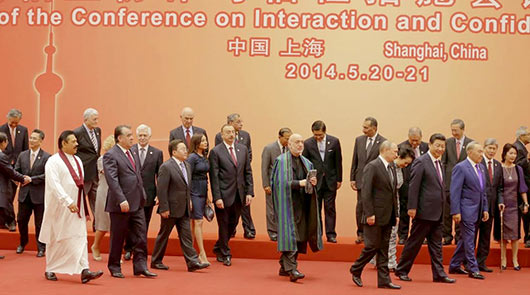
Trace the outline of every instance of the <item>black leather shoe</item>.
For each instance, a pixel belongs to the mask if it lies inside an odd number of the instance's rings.
[[[405,239],[400,239],[399,238],[398,245],[404,245],[405,243]]]
[[[84,284],[90,281],[98,278],[102,276],[104,272],[100,271],[92,272],[88,269],[84,269],[82,272],[81,277],[81,282]]]
[[[123,257],[124,260],[127,261],[131,260],[132,252],[130,251],[126,251]]]
[[[505,270],[508,268],[505,266],[501,266],[501,270]]]
[[[400,279],[398,280],[405,281],[411,281],[413,280],[409,277],[407,276],[409,275],[398,275],[396,276]]]
[[[169,268],[168,266],[162,263],[151,263],[151,268],[156,269],[164,270],[168,270]]]
[[[280,267],[279,271],[278,275],[279,273],[279,276],[289,276],[289,272],[288,272],[282,267]]]
[[[304,274],[299,272],[299,271],[295,269],[296,270],[292,270],[289,274],[290,280],[291,282],[295,282],[299,279],[301,279],[305,278],[305,276]]]
[[[383,285],[378,286],[378,288],[389,289],[401,289],[401,286],[391,283],[387,283],[389,284]]]
[[[528,241],[526,241],[524,245],[525,248],[530,248],[530,240]]]
[[[255,239],[255,234],[253,233],[244,233],[244,238],[247,239]]]
[[[359,287],[363,287],[363,283],[361,277],[356,275],[352,274],[352,281]]]
[[[15,232],[16,230],[16,223],[17,222],[13,221],[11,223],[7,225],[9,231],[11,232]]]
[[[45,272],[45,278],[48,280],[53,281],[57,281],[57,277],[56,277],[55,273],[51,272]]]
[[[218,255],[217,257],[216,255],[216,260],[219,262],[224,262],[224,257]]]
[[[426,239],[424,239],[423,244],[423,245],[427,245],[428,244],[428,240]]]
[[[16,252],[18,254],[22,254],[24,251],[25,247],[21,245],[19,245],[18,247],[17,245]]]
[[[359,244],[363,243],[364,239],[362,237],[358,237],[355,241],[355,244]]]
[[[194,262],[188,266],[188,272],[193,272],[197,270],[203,269],[208,267],[210,265],[207,263]]]
[[[275,234],[274,236],[270,236],[270,240],[273,241],[277,241],[277,237]]]
[[[482,280],[486,278],[481,274],[479,272],[475,272],[473,273],[469,273],[469,275],[467,275],[471,278],[476,279],[480,279]]]
[[[516,271],[520,271],[521,269],[521,267],[519,266],[515,266],[514,269]]]
[[[6,257],[1,255],[0,254],[0,259],[4,259]]]
[[[445,246],[447,245],[451,245],[453,239],[451,238],[444,238],[443,241],[443,245]]]
[[[461,268],[458,268],[454,269],[449,269],[449,274],[460,274],[465,275],[469,274],[469,272]]]
[[[493,270],[488,268],[489,267],[483,266],[479,266],[479,270],[481,271],[490,273],[494,271]]]
[[[327,237],[327,242],[332,243],[337,243],[337,241],[335,237],[329,237],[328,239]]]
[[[231,266],[231,258],[232,257],[228,256],[224,258],[223,265],[227,266]]]
[[[38,258],[43,257],[45,256],[45,252],[43,250],[39,250],[36,256],[36,257],[40,257]]]
[[[122,274],[124,273],[118,272],[112,272],[111,275],[112,277],[119,278],[124,278],[126,277]]]
[[[443,278],[433,279],[433,282],[446,283],[447,283],[451,284],[456,282],[456,279],[454,279],[447,277],[441,277]]]
[[[140,272],[134,273],[135,276],[142,276],[146,277],[151,278],[157,277],[157,274],[153,273],[146,269],[147,270],[144,270]]]

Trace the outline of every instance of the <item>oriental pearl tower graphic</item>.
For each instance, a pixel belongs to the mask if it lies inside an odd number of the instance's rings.
[[[46,55],[45,72],[37,76],[34,82],[34,85],[39,95],[37,102],[37,114],[36,127],[53,136],[47,137],[54,140],[47,140],[45,145],[48,150],[56,150],[57,148],[54,143],[57,141],[56,118],[57,120],[57,95],[63,87],[63,81],[60,76],[53,72],[53,65],[54,63],[53,56],[56,51],[56,47],[54,45],[53,25],[49,24],[49,34],[48,45],[43,49]],[[50,2],[51,11],[53,11],[53,0]]]

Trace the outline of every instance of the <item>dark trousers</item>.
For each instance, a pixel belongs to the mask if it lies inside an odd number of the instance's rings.
[[[268,194],[267,196],[266,194],[266,219],[268,236],[271,238],[274,236],[277,236],[277,228],[276,213],[274,207],[272,196],[272,195]]]
[[[400,206],[400,215],[398,227],[398,236],[400,241],[404,241],[408,238],[410,223],[410,218],[408,214],[408,208],[407,210],[408,202],[408,196],[401,196],[400,194],[400,200],[399,198]]]
[[[224,257],[231,256],[230,248],[228,244],[232,234],[236,227],[241,213],[242,207],[239,196],[236,196],[234,203],[228,207],[225,206],[224,209],[219,209],[216,205],[215,209],[218,226],[218,239],[213,248],[213,252],[218,256]]]
[[[9,225],[14,222],[16,221],[16,217],[13,204],[14,200],[18,187],[16,184],[10,181],[8,185],[12,185],[12,192],[10,196],[9,197],[9,201],[6,208],[0,208],[1,211],[3,209],[2,218],[5,224]]]
[[[93,230],[95,233],[95,205],[97,190],[99,180],[97,176],[94,179],[90,180],[84,182],[84,187],[85,193],[88,199],[89,206],[92,213],[93,219],[92,228],[93,226]]]
[[[357,191],[357,195],[356,212],[356,216],[357,232],[357,236],[362,238],[363,234],[362,213],[362,203],[360,198],[361,194],[361,192],[360,187]]]
[[[522,223],[524,235],[524,241],[525,243],[529,241],[530,239],[530,213],[526,213],[528,214],[521,214]]]
[[[319,203],[319,208],[324,208],[325,222],[325,232],[327,238],[336,238],[337,235],[335,230],[336,220],[336,208],[335,204],[336,196],[336,191],[330,191],[326,185],[322,185],[322,187],[318,190],[317,194]],[[324,203],[324,207],[322,207],[322,203]]]
[[[477,252],[477,262],[479,267],[485,267],[487,258],[489,254],[490,249],[491,235],[493,220],[493,214],[491,214],[489,219],[485,222],[480,221],[475,238],[478,239]]]
[[[351,267],[350,271],[353,275],[360,276],[366,264],[376,255],[376,260],[378,279],[378,286],[388,285],[391,281],[389,274],[388,263],[388,257],[389,241],[392,227],[390,224],[383,226],[374,225],[370,226],[365,224],[363,228],[364,240],[364,247],[359,257]]]
[[[19,229],[20,237],[20,245],[25,247],[28,243],[28,226],[32,213],[34,214],[35,236],[37,243],[37,247],[38,251],[45,251],[45,244],[38,241],[43,217],[44,209],[44,204],[33,204],[29,195],[28,195],[24,201],[25,202],[19,202],[19,205],[17,219]]]
[[[461,221],[459,225],[461,234],[461,237],[458,242],[455,250],[453,255],[451,259],[449,268],[450,270],[459,268],[465,262],[468,269],[472,272],[479,272],[477,261],[475,257],[475,243],[476,223],[472,222]]]
[[[251,209],[250,205],[248,206],[242,206],[240,216],[241,216],[242,224],[244,231],[245,234],[256,234],[256,231],[253,222],[251,214]],[[237,223],[236,226],[237,228]]]
[[[153,206],[148,206],[144,207],[145,222],[146,226],[146,235],[148,232],[149,224],[151,219],[153,210]],[[124,248],[125,251],[132,252],[133,248],[133,242],[130,236],[128,235],[126,239],[125,245]]]
[[[175,226],[177,230],[181,248],[187,265],[190,266],[194,262],[198,262],[198,255],[193,247],[192,240],[191,227],[189,218],[187,216],[179,218],[161,218],[160,230],[156,239],[151,261],[152,264],[162,263],[166,250],[169,237],[173,228]]]
[[[146,255],[147,257],[146,232],[144,210],[138,210],[134,212],[122,213],[109,213],[111,222],[110,231],[110,249],[108,263],[108,269],[112,272],[121,272],[121,268],[120,261],[125,239],[128,235],[132,239],[133,245],[133,267],[134,273],[139,273],[147,269]]]
[[[419,252],[426,237],[427,238],[428,244],[428,248],[431,260],[431,267],[434,281],[448,276],[443,269],[442,258],[442,221],[430,221],[414,218],[412,221],[411,232],[409,237],[406,242],[397,267],[395,272],[396,276],[404,275],[408,275]]]

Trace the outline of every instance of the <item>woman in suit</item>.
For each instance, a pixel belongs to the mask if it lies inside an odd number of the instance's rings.
[[[193,220],[192,225],[192,230],[193,238],[196,239],[199,250],[199,259],[201,263],[209,263],[204,249],[202,225],[203,223],[204,211],[206,203],[210,204],[211,202],[208,198],[208,179],[207,175],[209,170],[209,163],[207,158],[208,142],[206,136],[201,133],[195,133],[190,140],[190,154],[187,160],[190,165],[190,168],[192,176],[191,194],[192,208],[191,219]]]
[[[511,144],[505,144],[502,153],[502,160],[504,183],[504,190],[502,199],[499,199],[500,209],[503,214],[503,235],[501,243],[501,268],[505,270],[507,265],[506,256],[506,243],[510,240],[512,248],[512,257],[514,269],[519,272],[520,268],[518,261],[518,244],[521,237],[520,233],[521,231],[520,224],[521,214],[527,214],[529,209],[527,194],[528,189],[525,183],[522,168],[514,163],[517,156],[517,149]],[[499,219],[495,219],[495,226],[494,237],[496,241],[501,241],[501,225]]]
[[[108,187],[104,174],[102,159],[104,153],[111,149],[115,144],[114,136],[112,135],[104,140],[102,147],[102,153],[97,161],[97,165],[99,180],[96,196],[95,209],[95,228],[96,230],[93,243],[91,247],[93,259],[97,262],[102,260],[100,253],[100,244],[101,240],[110,229],[110,219],[109,214],[105,210],[105,206],[107,197]]]

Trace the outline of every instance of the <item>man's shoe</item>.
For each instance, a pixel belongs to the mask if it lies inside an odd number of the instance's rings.
[[[16,250],[16,254],[22,254],[24,251],[25,247],[21,245],[17,246]]]
[[[16,230],[16,221],[12,221],[11,223],[7,225],[9,231],[11,232],[15,232]]]
[[[1,255],[0,254],[0,259],[4,259],[6,257]]]
[[[133,251],[126,251],[123,257],[124,260],[127,261],[131,260],[132,252]]]
[[[461,268],[458,268],[454,269],[449,269],[449,274],[460,274],[465,275],[469,274],[469,272]]]
[[[475,273],[469,273],[469,277],[475,279],[479,279],[483,280],[486,278],[483,275],[478,272],[473,272]]]
[[[255,234],[250,232],[248,233],[244,233],[244,238],[247,239],[255,239]]]
[[[444,238],[443,241],[443,245],[445,246],[447,245],[451,245],[453,239],[451,238]]]
[[[157,274],[153,273],[146,269],[147,270],[142,270],[144,271],[134,273],[135,276],[142,276],[146,277],[151,278],[157,277]]]
[[[521,267],[519,266],[514,266],[514,270],[516,271],[520,271],[521,269]]]
[[[45,272],[45,278],[48,280],[53,281],[57,281],[57,277],[56,277],[55,273],[51,272]]]
[[[39,250],[36,256],[37,257],[39,257],[40,258],[45,256],[45,254],[44,250]]]
[[[405,243],[405,239],[400,239],[399,238],[398,245],[404,245]]]
[[[122,274],[124,273],[118,272],[112,272],[111,275],[112,277],[119,278],[124,278],[126,277]]]
[[[445,283],[449,283],[449,284],[457,282],[456,281],[456,279],[454,279],[447,277],[441,277],[443,278],[433,279],[433,282]]]
[[[483,266],[479,266],[479,270],[481,271],[490,273],[494,271],[493,270],[488,268],[489,267]]]
[[[409,277],[407,276],[409,275],[398,275],[397,278],[398,276],[399,280],[404,281],[411,281],[413,280]]]
[[[271,236],[270,235],[270,240],[273,241],[277,241],[277,236],[275,235]]]
[[[188,266],[188,272],[194,272],[194,271],[206,268],[210,265],[207,263],[206,263],[195,262]]]
[[[530,240],[528,241],[526,241],[524,245],[525,248],[530,248]]]
[[[227,266],[231,266],[231,258],[232,257],[228,256],[224,258],[223,265]]]
[[[151,268],[155,269],[164,270],[168,270],[169,268],[168,266],[162,263],[151,263]]]
[[[279,272],[279,276],[288,276],[290,275],[289,272],[288,272],[282,267],[280,267]]]
[[[356,275],[352,274],[352,281],[359,287],[363,287],[363,283],[361,277]]]
[[[100,271],[92,272],[88,269],[84,269],[82,272],[81,277],[81,282],[84,284],[90,281],[98,278],[102,276],[104,272]]]
[[[328,239],[327,237],[327,242],[332,243],[337,243],[337,241],[335,237],[329,237]]]
[[[363,237],[358,237],[355,241],[356,244],[360,244],[363,243],[364,240]]]
[[[295,282],[299,279],[301,279],[305,278],[305,276],[304,274],[299,272],[299,271],[295,269],[296,270],[292,270],[289,274],[290,280],[291,282]]]
[[[389,289],[401,289],[401,286],[394,284],[390,282],[391,283],[385,284],[387,285],[382,285],[378,286],[378,288]]]

